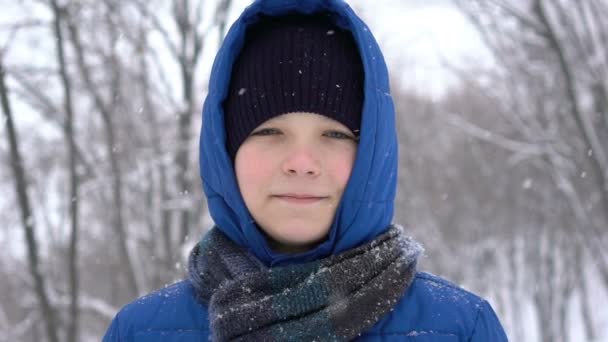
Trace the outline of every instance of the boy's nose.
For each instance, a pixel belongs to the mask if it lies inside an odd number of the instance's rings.
[[[289,153],[289,154],[285,159],[282,166],[284,173],[288,175],[304,175],[312,177],[315,177],[319,175],[321,171],[321,166],[320,162],[316,156],[312,153],[304,149],[300,149]]]

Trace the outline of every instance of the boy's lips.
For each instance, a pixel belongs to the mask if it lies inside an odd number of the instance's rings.
[[[326,196],[321,196],[309,194],[289,193],[285,193],[272,196],[277,198],[290,203],[301,204],[308,204],[318,202],[328,197]]]

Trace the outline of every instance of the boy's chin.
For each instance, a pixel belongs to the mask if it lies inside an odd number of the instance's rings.
[[[315,234],[302,234],[303,231],[311,232],[309,224],[308,228],[298,225],[298,226],[291,225],[290,232],[286,232],[284,231],[279,234],[274,232],[266,232],[267,238],[269,238],[272,249],[279,252],[284,252],[292,254],[295,253],[301,253],[313,249],[318,245],[324,241],[329,230],[325,228],[319,228],[318,230],[314,230]]]

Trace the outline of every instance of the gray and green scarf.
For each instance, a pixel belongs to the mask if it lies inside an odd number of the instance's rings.
[[[417,258],[423,248],[411,238],[405,236],[402,227],[392,226],[388,231],[369,243],[337,255],[311,262],[280,267],[267,268],[252,255],[235,244],[216,228],[212,229],[192,251],[189,258],[189,277],[201,302],[208,305],[212,339],[216,341],[346,341],[354,338],[373,326],[393,308],[410,285],[415,275]]]

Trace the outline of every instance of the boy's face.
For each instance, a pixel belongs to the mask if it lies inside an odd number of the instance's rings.
[[[351,172],[357,149],[357,143],[353,134],[348,128],[337,121],[321,115],[309,113],[291,113],[275,117],[258,126],[243,143],[237,152],[235,159],[235,170],[239,188],[248,209],[259,226],[263,229],[275,251],[286,253],[294,253],[306,251],[322,241],[328,232]]]

